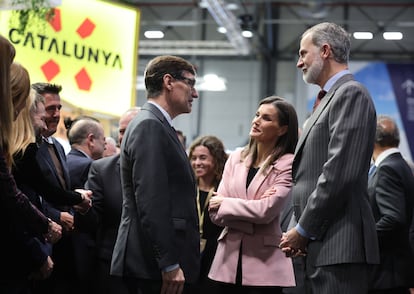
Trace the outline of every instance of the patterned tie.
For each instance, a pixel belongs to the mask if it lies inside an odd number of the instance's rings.
[[[313,113],[317,107],[318,106],[320,102],[326,94],[327,92],[325,90],[321,89],[318,94],[314,104],[313,107]]]

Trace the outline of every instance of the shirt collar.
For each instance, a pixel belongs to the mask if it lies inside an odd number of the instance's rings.
[[[44,141],[49,144],[54,144],[53,140],[51,136],[47,137],[42,136],[43,140]]]
[[[378,167],[380,163],[384,160],[389,156],[392,154],[396,153],[400,153],[399,149],[397,148],[391,148],[382,152],[376,159],[374,164]]]
[[[323,88],[326,92],[330,92],[329,91],[336,82],[337,81],[342,77],[347,74],[351,74],[351,72],[350,71],[346,69],[339,72],[332,76],[326,83]]]
[[[163,109],[160,105],[153,101],[146,101],[149,103],[153,105],[159,109],[166,119],[170,125],[171,127],[172,125],[172,121],[171,117],[166,110]]]
[[[71,148],[75,150],[76,150],[81,153],[85,155],[85,157],[92,159],[87,153],[80,149],[75,148]]]

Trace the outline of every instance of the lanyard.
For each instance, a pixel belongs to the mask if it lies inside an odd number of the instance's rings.
[[[206,208],[207,208],[209,201],[213,194],[214,190],[214,188],[211,188],[209,191],[205,201],[203,209],[201,209],[200,204],[200,191],[198,187],[197,189],[197,200],[196,198],[197,205],[197,209],[199,220],[199,229],[200,235],[201,237],[203,233],[203,229],[204,213]]]

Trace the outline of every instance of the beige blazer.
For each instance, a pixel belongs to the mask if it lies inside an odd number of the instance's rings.
[[[241,150],[237,150],[231,154],[227,162],[223,173],[223,177],[218,189],[218,195],[226,197],[217,212],[210,212],[210,216],[213,222],[225,227],[218,239],[218,247],[208,277],[214,280],[229,283],[235,283],[240,246],[242,245],[242,284],[254,286],[295,286],[295,281],[291,259],[286,257],[278,247],[281,237],[281,231],[279,219],[292,184],[291,179],[291,169],[293,158],[293,154],[286,154],[272,164],[264,175],[259,169],[246,191],[246,182],[251,159],[247,157],[246,161],[241,161]],[[270,197],[261,199],[261,195],[271,187],[276,187],[277,191]]]

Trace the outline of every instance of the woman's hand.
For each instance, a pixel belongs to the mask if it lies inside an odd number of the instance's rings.
[[[261,199],[269,197],[275,194],[277,190],[276,187],[270,187],[270,188],[266,190],[262,196],[259,198]]]
[[[220,206],[224,199],[224,198],[225,197],[216,195],[217,196],[212,197],[209,202],[209,210],[218,210]]]

